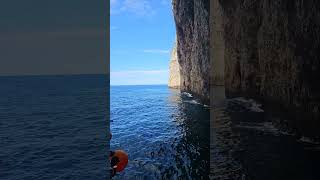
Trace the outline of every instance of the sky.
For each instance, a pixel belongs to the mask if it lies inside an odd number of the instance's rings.
[[[175,28],[172,10],[171,0],[111,0],[110,5],[110,85],[133,85],[156,84],[167,84],[168,80],[168,70],[171,50],[174,44],[175,36]]]
[[[109,69],[106,56],[106,44],[107,14],[109,7],[108,1],[102,0],[1,0],[0,7],[0,75],[31,75],[54,74],[107,74]]]

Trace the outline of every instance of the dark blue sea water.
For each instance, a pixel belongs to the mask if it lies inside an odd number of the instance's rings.
[[[210,160],[211,170],[210,179],[215,180],[288,180],[320,180],[320,143],[312,140],[309,138],[301,136],[289,131],[288,128],[281,128],[280,120],[284,122],[290,120],[283,111],[244,97],[225,98],[225,91],[223,87],[215,87],[212,92],[211,121],[211,128],[210,149],[211,153]]]
[[[107,77],[103,75],[77,75],[73,76],[34,76],[0,77],[0,179],[4,180],[8,179],[12,180],[19,179],[27,180],[46,179],[107,179],[107,172],[108,144],[106,136],[108,128],[107,118],[108,108],[108,84]]]
[[[145,179],[149,180],[156,179],[208,179],[209,175],[209,157],[210,117],[209,108],[201,104],[194,98],[190,94],[182,93],[178,90],[170,89],[165,85],[157,86],[111,86],[110,96],[111,100],[111,120],[110,127],[113,134],[110,145],[111,150],[122,149],[129,154],[129,164],[125,170],[117,175],[114,179]]]

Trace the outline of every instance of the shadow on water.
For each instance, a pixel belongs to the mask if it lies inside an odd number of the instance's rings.
[[[121,90],[118,88],[111,90],[111,99],[112,107],[111,118],[115,120],[111,126],[115,138],[111,142],[111,148],[115,149],[120,147],[128,152],[129,156],[129,163],[125,171],[118,174],[114,179],[208,179],[209,173],[209,163],[208,159],[209,155],[209,109],[205,107],[188,94],[177,91],[179,90],[169,89],[165,86],[156,87],[148,86],[143,87],[128,87]],[[137,104],[128,106],[134,109],[133,112],[124,113],[121,104],[131,104],[125,101],[137,101],[131,95],[132,92],[139,101]],[[126,131],[127,135],[126,139],[117,135],[120,130]],[[140,121],[128,122],[122,125],[119,119],[126,121],[133,118]],[[123,97],[130,95],[131,99]],[[123,100],[120,103],[119,98]],[[126,91],[127,93],[121,92]]]
[[[267,180],[271,179],[275,180],[280,179],[304,179],[311,180],[320,179],[320,174],[317,168],[320,162],[320,146],[318,143],[309,141],[305,138],[298,139],[293,135],[287,132],[278,130],[275,126],[274,121],[279,118],[272,115],[270,111],[266,112],[262,105],[251,99],[246,99],[241,97],[229,99],[222,98],[224,91],[223,87],[218,87],[214,92],[215,101],[212,103],[211,118],[210,171],[210,179],[232,179]]]
[[[174,152],[172,155],[174,156],[175,162],[174,168],[170,167],[165,170],[162,177],[164,179],[169,179],[173,177],[178,177],[178,179],[208,179],[209,173],[209,163],[208,159],[210,154],[209,153],[209,133],[209,127],[210,123],[209,118],[209,110],[204,108],[202,104],[197,104],[197,101],[192,100],[190,101],[191,98],[182,93],[181,100],[178,104],[178,109],[177,113],[174,117],[174,121],[177,121],[177,126],[181,134],[181,138],[176,140],[179,140],[173,144],[173,148]]]

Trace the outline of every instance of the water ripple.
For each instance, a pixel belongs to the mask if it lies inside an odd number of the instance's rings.
[[[113,137],[111,144],[111,149],[122,149],[128,152],[129,156],[129,163],[124,172],[119,173],[114,179],[208,179],[208,175],[209,163],[208,159],[209,155],[209,111],[201,105],[185,102],[195,100],[191,97],[176,90],[169,89],[165,86],[127,86],[123,87],[111,87],[111,118],[113,121],[111,124],[111,129],[113,133]]]

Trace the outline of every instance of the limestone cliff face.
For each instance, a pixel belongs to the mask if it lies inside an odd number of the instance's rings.
[[[314,0],[215,0],[222,10],[223,26],[222,32],[224,37],[225,85],[227,95],[238,94],[245,94],[252,97],[256,96],[265,100],[276,102],[291,110],[291,114],[298,112],[304,115],[297,118],[293,124],[297,130],[309,135],[320,135],[320,64],[320,1]]]
[[[178,61],[180,65],[180,71],[181,79],[180,86],[181,90],[185,91],[189,91],[203,100],[209,102],[209,72],[210,68],[209,55],[209,0],[172,0],[173,12],[176,25],[177,39],[177,51]]]
[[[171,88],[179,88],[180,86],[180,69],[178,60],[177,55],[177,50],[176,41],[175,44],[172,50],[171,55],[170,63],[169,68],[169,79],[168,86]]]
[[[284,107],[290,114],[299,115],[291,121],[292,125],[297,131],[307,135],[320,137],[320,43],[320,1],[315,0],[199,0],[172,0],[177,36],[177,53],[181,76],[180,89],[190,91],[204,99],[209,100],[209,80],[211,75],[211,84],[217,86],[225,85],[226,95],[230,97],[234,95],[242,95],[258,98]],[[211,43],[211,68],[209,57],[209,39],[211,35]],[[209,22],[209,5],[211,10],[210,25]]]

